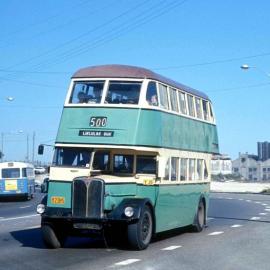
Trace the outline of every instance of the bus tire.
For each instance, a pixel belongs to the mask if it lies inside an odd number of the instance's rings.
[[[201,199],[198,205],[198,206],[195,218],[194,220],[193,229],[194,232],[201,232],[203,229],[205,225],[205,205],[202,199]]]
[[[55,249],[60,248],[63,246],[64,242],[64,237],[62,236],[58,233],[56,231],[52,226],[46,224],[41,226],[42,236],[43,241],[46,247],[48,248]]]
[[[139,219],[136,223],[128,225],[128,241],[130,245],[133,249],[140,250],[146,249],[148,246],[151,240],[153,232],[153,218],[152,213],[149,207],[150,206],[145,205],[142,211],[141,215]]]

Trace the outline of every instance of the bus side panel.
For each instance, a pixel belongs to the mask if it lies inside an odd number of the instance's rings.
[[[218,153],[218,143],[217,130],[215,126],[211,124],[181,116],[161,112],[153,110],[142,110],[140,117],[140,124],[137,130],[137,138],[136,143],[139,145],[153,145],[157,146],[194,151]]]
[[[206,199],[206,203],[208,206],[208,197],[210,184],[208,183],[206,184],[188,184],[168,185],[164,184],[159,186],[159,193],[155,209],[156,213],[156,232],[160,232],[164,231],[193,224],[194,219],[197,209],[199,200],[202,194]]]

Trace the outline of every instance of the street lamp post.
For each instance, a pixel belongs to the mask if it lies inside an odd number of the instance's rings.
[[[268,77],[270,77],[270,73],[269,73],[262,69],[257,67],[258,66],[249,66],[248,64],[244,64],[239,67],[243,70],[255,69],[259,71],[261,73],[267,76]]]

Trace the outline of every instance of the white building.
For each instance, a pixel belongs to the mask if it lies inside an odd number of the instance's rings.
[[[248,153],[244,154],[239,153],[239,158],[235,160],[232,162],[233,166],[233,173],[240,175],[243,179],[247,180],[258,181],[263,181],[270,180],[270,159],[263,161],[259,160],[258,156],[254,155],[249,155]]]
[[[220,174],[225,175],[232,174],[232,161],[229,156],[225,155],[215,155],[212,157],[211,164],[212,174],[214,175],[218,175]]]

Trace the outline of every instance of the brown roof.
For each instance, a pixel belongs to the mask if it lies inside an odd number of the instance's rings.
[[[147,79],[151,79],[159,81],[193,94],[209,100],[208,96],[201,92],[179,83],[172,80],[147,69],[139,67],[124,65],[103,65],[99,66],[95,66],[83,68],[77,71],[71,78],[107,78],[105,77],[114,78],[130,78]]]

